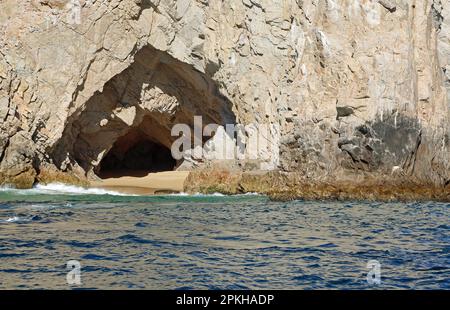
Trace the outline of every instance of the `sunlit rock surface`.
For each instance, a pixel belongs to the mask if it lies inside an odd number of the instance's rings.
[[[94,177],[101,164],[118,139],[136,130],[149,139],[169,149],[175,138],[169,133],[173,125],[183,122],[193,127],[194,115],[203,116],[205,123],[230,124],[261,124],[278,126],[280,133],[266,137],[278,151],[268,169],[295,174],[306,180],[319,181],[365,182],[367,178],[378,180],[407,180],[422,185],[444,187],[450,182],[450,3],[446,1],[404,0],[231,0],[227,1],[183,0],[117,0],[107,1],[21,0],[1,0],[0,8],[0,183],[12,183],[24,188],[31,186],[43,172],[58,179],[62,172],[75,178]],[[231,164],[232,169],[259,170],[262,166],[238,163]],[[178,163],[184,168],[195,169],[199,163]],[[74,14],[74,6],[79,2],[81,15]],[[217,163],[201,162],[206,166],[214,168]]]

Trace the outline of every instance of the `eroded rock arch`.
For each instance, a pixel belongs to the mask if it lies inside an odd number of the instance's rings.
[[[132,156],[127,161],[132,161],[131,166],[136,165],[137,153],[154,152],[155,156],[150,156],[149,161],[155,160],[155,168],[143,165],[150,171],[169,170],[181,164],[170,158],[156,160],[162,154],[169,154],[172,142],[178,138],[171,136],[171,129],[176,124],[187,124],[192,127],[196,115],[203,117],[203,124],[213,123],[223,125],[236,122],[231,102],[221,95],[217,87],[210,77],[196,70],[191,66],[180,61],[165,53],[148,46],[138,52],[132,65],[109,81],[105,86],[86,102],[82,108],[71,116],[60,140],[52,152],[54,163],[62,169],[82,168],[88,175],[92,173],[100,174],[105,166],[114,166],[113,161],[120,167],[127,160],[126,156]],[[132,151],[137,147],[137,152]]]

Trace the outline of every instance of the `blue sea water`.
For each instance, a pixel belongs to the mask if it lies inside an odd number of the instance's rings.
[[[263,196],[255,195],[226,196],[214,195],[121,196],[113,192],[92,189],[88,190],[58,185],[26,190],[0,189],[0,288],[5,289],[190,289],[450,289],[450,203],[384,203],[295,201],[289,202],[274,202]],[[71,260],[79,260],[81,284],[72,286],[67,283],[67,262]],[[380,263],[380,285],[367,282],[368,264],[372,259]]]

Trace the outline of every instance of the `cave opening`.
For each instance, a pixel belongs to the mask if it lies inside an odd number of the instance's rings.
[[[70,116],[61,137],[51,151],[52,161],[62,170],[80,171],[90,178],[104,178],[130,176],[143,176],[153,172],[196,169],[195,163],[181,159],[177,161],[172,156],[170,149],[179,136],[172,136],[171,132],[175,125],[181,124],[189,126],[193,138],[196,116],[202,116],[202,125],[215,124],[223,126],[236,123],[236,116],[233,111],[233,104],[220,91],[217,84],[207,73],[203,73],[190,64],[183,62],[164,52],[147,45],[136,53],[130,66],[110,79]],[[200,137],[204,143],[211,137]]]
[[[169,171],[174,170],[178,162],[172,157],[170,149],[142,133],[138,130],[134,130],[116,140],[111,148],[103,158],[98,167],[97,175],[101,178],[113,178],[125,176],[144,176],[150,173]]]

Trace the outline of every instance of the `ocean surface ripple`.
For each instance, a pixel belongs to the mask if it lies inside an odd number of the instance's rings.
[[[122,196],[109,192],[59,192],[46,188],[40,188],[29,191],[0,189],[0,289],[46,288],[50,289],[255,289],[450,289],[450,205],[442,203],[384,203],[295,201],[287,203],[270,201],[266,197],[255,195],[227,196],[179,195],[157,196]],[[67,263],[72,259],[81,263],[81,285],[71,286],[67,284]],[[371,259],[380,262],[381,285],[369,284],[367,280],[368,269],[367,264]]]

